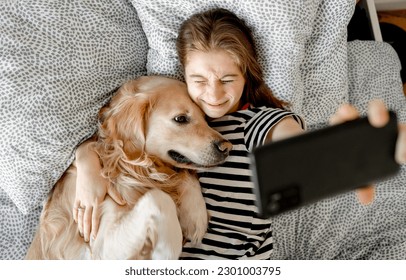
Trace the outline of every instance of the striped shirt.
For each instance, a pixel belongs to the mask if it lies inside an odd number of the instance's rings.
[[[182,252],[181,259],[270,259],[273,248],[272,230],[270,219],[261,219],[256,216],[255,196],[253,190],[254,186],[251,180],[251,176],[249,152],[254,148],[264,143],[268,131],[281,120],[286,117],[291,116],[304,128],[304,123],[298,115],[281,109],[260,107],[235,112],[210,122],[210,126],[219,132],[234,145],[226,162],[220,166],[207,170],[198,173],[202,191],[210,217],[208,229],[201,243],[193,245],[189,243],[185,244]]]

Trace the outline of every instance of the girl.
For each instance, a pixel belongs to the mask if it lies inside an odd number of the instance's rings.
[[[201,244],[185,243],[182,257],[186,258],[215,259],[223,258],[230,259],[247,258],[268,259],[272,250],[272,232],[270,220],[257,218],[249,165],[249,152],[255,147],[267,141],[280,139],[299,133],[305,128],[300,117],[284,109],[286,104],[276,98],[265,84],[261,68],[257,60],[251,32],[241,19],[229,11],[218,9],[194,15],[182,24],[177,41],[178,56],[184,71],[184,75],[190,97],[205,113],[211,126],[217,130],[234,145],[226,163],[209,171],[199,173],[199,178],[210,219],[207,233]]]

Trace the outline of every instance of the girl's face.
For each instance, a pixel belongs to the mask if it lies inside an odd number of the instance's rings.
[[[226,52],[222,50],[204,52],[198,51],[192,52],[188,55],[185,66],[185,78],[187,85],[189,94],[192,99],[204,112],[209,118],[218,118],[223,116],[228,113],[234,112],[238,110],[240,105],[240,100],[243,93],[245,83],[245,79],[240,69],[231,56]]]

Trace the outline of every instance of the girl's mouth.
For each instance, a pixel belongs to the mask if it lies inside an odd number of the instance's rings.
[[[213,104],[215,103],[210,103],[203,101],[208,107],[217,108],[219,108],[225,105],[228,101],[220,102],[221,103],[217,103]]]

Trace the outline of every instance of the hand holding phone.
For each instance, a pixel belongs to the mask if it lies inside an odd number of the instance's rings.
[[[390,120],[384,127],[378,128],[371,126],[366,117],[315,131],[307,132],[298,136],[264,145],[254,150],[251,157],[252,161],[253,179],[255,186],[255,192],[260,216],[267,217],[305,205],[309,204],[324,198],[361,187],[383,178],[393,175],[398,171],[399,167],[395,160],[395,151],[397,135],[397,122],[395,113],[390,111]]]

